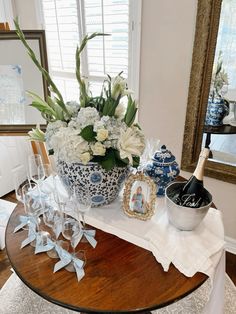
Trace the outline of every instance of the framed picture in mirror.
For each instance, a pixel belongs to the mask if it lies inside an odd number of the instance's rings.
[[[28,90],[38,94],[43,100],[47,99],[48,93],[48,88],[47,83],[28,55],[25,48],[18,37],[15,31],[0,31],[0,49],[1,53],[0,66],[0,135],[17,134],[25,134],[37,124],[41,124],[41,129],[46,129],[45,120],[40,116],[42,115],[29,105],[32,103],[31,98],[27,94]],[[24,31],[25,38],[45,69],[48,70],[48,66],[45,35],[45,30],[33,30],[31,31]]]
[[[125,213],[130,217],[137,218],[143,220],[147,220],[151,218],[155,211],[156,193],[156,186],[153,180],[149,177],[140,172],[136,174],[131,174],[126,181],[125,186],[123,197],[123,209]]]

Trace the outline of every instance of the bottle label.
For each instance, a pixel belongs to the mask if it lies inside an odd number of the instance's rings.
[[[196,198],[196,194],[194,193],[190,194],[185,194],[180,197],[182,198],[178,197],[176,200],[176,203],[181,206],[188,207],[196,208],[200,206],[202,199],[200,196],[197,200]]]

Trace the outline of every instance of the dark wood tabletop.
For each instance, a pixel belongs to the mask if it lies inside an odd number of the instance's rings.
[[[96,238],[98,242],[98,246],[94,249],[85,243],[79,244],[77,248],[86,250],[87,262],[85,266],[85,277],[78,283],[75,273],[70,273],[63,269],[54,274],[53,271],[54,264],[58,260],[49,258],[46,253],[34,254],[34,249],[30,246],[20,249],[21,242],[27,237],[27,231],[23,230],[13,234],[14,229],[18,224],[18,215],[23,213],[23,207],[19,204],[11,215],[6,231],[6,248],[9,259],[16,273],[26,285],[36,293],[48,301],[75,311],[99,313],[127,313],[144,312],[163,307],[176,301],[182,298],[190,293],[200,286],[207,278],[206,274],[198,273],[190,278],[186,277],[180,273],[172,264],[168,272],[164,272],[162,267],[155,259],[151,252],[148,251],[101,230],[97,230]]]

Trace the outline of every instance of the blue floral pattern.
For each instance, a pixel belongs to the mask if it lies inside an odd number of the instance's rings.
[[[153,179],[157,186],[157,196],[164,196],[165,194],[165,189],[170,182],[174,180],[177,175],[178,177],[179,171],[180,173],[179,167],[174,157],[169,150],[167,150],[165,145],[163,145],[160,151],[156,152],[153,158],[153,163],[148,164],[144,170],[144,172],[148,175]]]
[[[123,186],[125,180],[130,172],[129,167],[115,167],[111,170],[107,171],[101,167],[98,163],[91,162],[86,165],[78,162],[76,163],[68,163],[59,159],[57,162],[57,168],[59,176],[63,178],[67,177],[69,186],[72,192],[74,189],[76,193],[80,200],[82,201],[89,192],[92,202],[92,206],[95,207],[111,203],[113,201],[116,199]]]
[[[229,114],[229,110],[227,106],[225,104],[223,99],[221,98],[214,98],[213,100],[210,98],[209,97],[205,123],[206,125],[215,126],[219,126],[223,125],[223,118],[227,115]]]

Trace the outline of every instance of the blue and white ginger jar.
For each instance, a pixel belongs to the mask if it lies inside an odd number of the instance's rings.
[[[229,109],[226,105],[224,99],[220,97],[216,97],[212,99],[212,97],[209,97],[208,102],[207,110],[206,114],[205,125],[215,126],[219,126],[223,125],[223,118],[229,114]]]
[[[69,186],[70,190],[75,192],[80,200],[83,202],[83,198],[84,198],[88,195],[90,196],[92,203],[92,207],[96,207],[108,204],[115,200],[118,196],[124,184],[125,179],[126,179],[130,172],[129,167],[115,167],[111,170],[108,171],[101,167],[98,163],[90,162],[86,165],[79,162],[72,163],[68,163],[61,160],[57,160],[57,168],[58,174],[61,179],[65,184]]]
[[[179,165],[177,164],[175,156],[168,150],[167,149],[165,145],[163,145],[160,151],[157,151],[152,159],[153,162],[148,164],[147,165],[144,170],[144,173],[151,177],[153,179],[157,186],[157,196],[164,196],[165,194],[165,189],[171,181],[172,181],[178,176],[180,171],[179,169]]]

